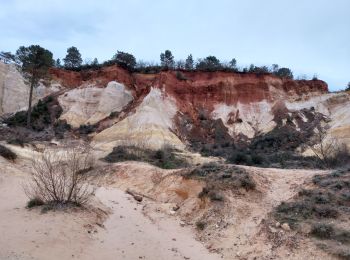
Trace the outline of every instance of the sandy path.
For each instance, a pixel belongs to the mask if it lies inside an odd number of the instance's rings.
[[[105,224],[106,232],[100,232],[96,235],[94,244],[88,248],[82,259],[149,259],[153,260],[170,259],[191,259],[195,260],[206,259],[210,260],[219,259],[219,255],[209,254],[202,244],[194,239],[194,236],[188,228],[181,227],[177,221],[168,218],[156,223],[154,223],[142,213],[142,205],[137,203],[128,195],[117,189],[108,189],[102,188],[97,191],[97,197],[106,205],[112,208],[113,212]]]
[[[109,189],[101,188],[97,190],[96,195],[101,202],[112,209],[112,213],[104,224],[105,228],[94,226],[95,219],[91,214],[81,210],[66,212],[49,212],[42,214],[39,209],[27,210],[25,207],[27,199],[23,191],[22,184],[28,176],[21,170],[27,170],[27,166],[21,161],[21,165],[11,164],[1,160],[0,185],[0,260],[11,260],[18,259],[23,260],[36,259],[40,260],[85,259],[107,260],[112,259],[149,259],[153,260],[162,259],[220,259],[217,255],[210,254],[201,243],[194,239],[194,234],[186,227],[181,227],[176,220],[165,218],[154,223],[146,216],[142,212],[143,205],[137,203],[131,196],[120,190],[114,188]]]

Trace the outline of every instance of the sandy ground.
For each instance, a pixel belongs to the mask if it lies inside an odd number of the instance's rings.
[[[43,213],[38,209],[25,209],[27,199],[23,191],[22,184],[28,180],[30,168],[28,151],[14,148],[21,157],[15,164],[0,158],[0,259],[88,259],[150,259],[154,260],[167,259],[239,259],[243,260],[258,259],[334,259],[313,245],[311,241],[304,238],[295,241],[295,234],[271,227],[272,223],[267,221],[271,210],[281,202],[293,197],[304,183],[319,171],[268,169],[247,167],[258,185],[256,192],[248,193],[242,192],[227,194],[224,203],[202,203],[198,197],[203,185],[197,181],[183,179],[176,171],[162,170],[144,163],[128,162],[113,165],[106,168],[99,168],[100,173],[105,172],[100,188],[96,192],[96,196],[88,209],[70,209]],[[129,188],[146,196],[140,204],[124,191]],[[195,230],[195,223],[200,218],[208,222],[208,227],[201,231]],[[176,212],[171,210],[174,204],[180,206]]]
[[[27,210],[25,206],[27,199],[23,191],[22,184],[27,178],[25,171],[29,169],[23,161],[18,165],[13,165],[3,160],[0,163],[2,167],[0,174],[0,235],[0,259],[85,259],[187,259],[219,259],[218,255],[210,254],[201,243],[194,239],[194,235],[188,227],[181,227],[179,222],[170,218],[164,218],[160,221],[154,222],[142,213],[143,205],[135,201],[131,196],[116,188],[101,188],[96,191],[96,198],[111,209],[111,213],[102,226],[95,211],[89,212],[82,210],[72,210],[41,213],[39,209]]]

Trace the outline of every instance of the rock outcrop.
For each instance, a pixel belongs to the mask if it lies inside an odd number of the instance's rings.
[[[90,124],[95,126],[96,132],[92,134],[94,144],[110,150],[118,143],[125,143],[146,146],[156,149],[168,143],[182,149],[191,141],[190,136],[200,135],[204,139],[214,135],[213,131],[225,132],[229,135],[223,134],[223,138],[242,136],[249,139],[254,137],[258,134],[270,132],[278,125],[285,124],[288,120],[298,128],[297,122],[292,117],[296,115],[303,120],[304,114],[297,112],[304,109],[315,111],[330,118],[331,134],[350,143],[350,112],[349,94],[345,93],[332,94],[328,92],[327,84],[319,80],[298,80],[282,79],[269,74],[214,72],[164,71],[152,74],[131,73],[117,66],[111,66],[93,70],[88,70],[77,72],[54,68],[50,70],[52,78],[50,86],[62,86],[65,90],[58,99],[63,111],[62,118],[74,127]],[[13,67],[1,65],[0,88],[1,113],[12,112],[26,106],[26,86],[18,73]],[[11,83],[19,94],[11,94]],[[206,125],[208,129],[203,128],[203,120],[209,120]]]
[[[29,86],[25,82],[22,76],[15,66],[11,64],[5,64],[0,61],[0,115],[13,113],[18,111],[27,109],[28,105],[29,91]],[[52,82],[48,88],[41,83],[34,91],[33,96],[33,103],[35,103],[40,99],[50,94],[59,91],[62,85]]]

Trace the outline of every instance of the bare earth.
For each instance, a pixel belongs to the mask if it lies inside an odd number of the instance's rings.
[[[265,221],[273,207],[295,195],[299,186],[312,177],[316,171],[249,168],[259,185],[259,192],[250,196],[230,195],[215,223],[203,231],[195,231],[194,221],[204,212],[203,206],[199,205],[197,195],[202,186],[198,183],[181,180],[175,172],[160,170],[143,163],[129,162],[117,164],[110,168],[102,186],[96,192],[96,197],[88,209],[68,209],[41,213],[40,209],[25,209],[27,200],[21,184],[27,180],[30,167],[29,161],[23,157],[14,164],[0,158],[1,171],[0,176],[0,259],[146,259],[271,259],[333,259],[316,247],[311,241],[304,239],[289,247],[289,240],[292,235],[282,230],[274,231],[266,231]],[[141,204],[124,192],[127,187],[146,195]],[[271,234],[284,242],[278,246],[267,237]],[[168,176],[156,185],[155,175]],[[173,204],[180,205],[180,209],[175,212],[170,209]]]

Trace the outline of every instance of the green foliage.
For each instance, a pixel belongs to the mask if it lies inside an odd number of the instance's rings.
[[[95,131],[96,130],[96,126],[94,125],[86,124],[88,125],[80,125],[78,130],[80,134],[84,134],[86,135],[91,133]]]
[[[345,91],[350,91],[350,81],[347,85],[347,88],[346,86]]]
[[[229,67],[234,70],[238,69],[237,68],[237,61],[234,57],[229,63]]]
[[[231,190],[233,191],[238,188],[242,188],[248,191],[255,189],[256,185],[254,181],[248,172],[244,169],[231,165],[222,164],[214,163],[206,163],[188,172],[182,173],[185,178],[202,180],[202,181],[206,182],[206,189],[201,192],[201,196],[208,194],[212,191],[217,193],[217,191],[227,190]]]
[[[30,199],[27,203],[27,208],[31,208],[41,206],[45,204],[40,198],[34,198]]]
[[[300,191],[293,201],[283,202],[274,210],[274,215],[277,220],[281,222],[288,222],[292,228],[297,228],[299,224],[304,222],[308,223],[312,223],[316,221],[333,219],[334,221],[344,219],[342,216],[347,216],[349,211],[350,183],[350,171],[346,170],[341,170],[329,174],[315,175],[313,178],[314,188],[310,189],[304,189]],[[324,237],[329,231],[326,226],[315,226],[314,235]]]
[[[57,68],[61,68],[62,67],[61,60],[58,58],[55,62],[55,67]]]
[[[188,70],[193,70],[194,66],[194,61],[191,53],[186,59],[185,64],[185,69]]]
[[[12,63],[16,61],[16,56],[10,52],[2,52],[4,51],[0,52],[0,61],[4,62],[6,64]]]
[[[222,64],[221,64],[219,59],[218,59],[214,56],[209,56],[205,58],[201,60],[200,59],[196,67],[197,70],[210,71],[214,71],[222,69]]]
[[[269,68],[267,66],[263,66],[259,67],[260,66],[256,66],[253,64],[251,64],[248,70],[249,73],[263,74],[270,73]]]
[[[176,153],[175,149],[165,145],[160,149],[155,151],[153,150],[140,148],[135,146],[118,146],[114,148],[112,152],[105,157],[104,160],[111,163],[131,160],[134,161],[143,161],[164,169],[174,169],[186,167],[189,165],[186,159]]]
[[[160,56],[161,66],[164,68],[170,69],[168,68],[173,68],[175,64],[174,57],[171,52],[170,50],[166,50],[165,52],[160,54]]]
[[[41,131],[45,129],[45,127],[54,123],[53,119],[57,119],[62,113],[62,107],[53,105],[58,101],[49,96],[43,100],[39,100],[37,104],[33,108],[31,112],[32,128],[37,131]],[[18,126],[22,127],[26,126],[27,111],[20,111],[11,116],[3,121],[11,127],[18,127]],[[53,106],[56,109],[52,109]]]
[[[66,56],[63,60],[64,62],[64,66],[69,69],[72,68],[77,68],[81,66],[82,64],[82,59],[81,55],[79,51],[76,47],[73,46],[69,48],[68,47]]]
[[[280,68],[275,72],[274,73],[275,75],[282,78],[286,78],[293,79],[293,75],[292,71],[288,68]]]
[[[16,52],[16,57],[19,63],[22,72],[25,77],[30,81],[31,85],[36,86],[41,78],[44,78],[47,74],[48,69],[53,66],[54,62],[52,53],[38,45],[32,45],[27,47],[21,46]]]
[[[135,68],[136,64],[136,58],[131,54],[125,52],[117,51],[117,54],[114,55],[112,59],[112,61],[113,61],[120,66],[129,70],[133,70]]]
[[[331,225],[322,223],[318,223],[313,225],[311,232],[312,235],[322,239],[327,239],[331,238],[334,234],[334,227]]]

